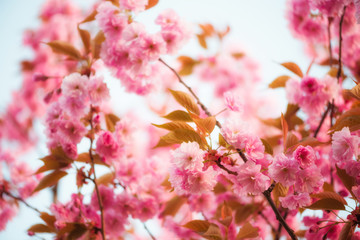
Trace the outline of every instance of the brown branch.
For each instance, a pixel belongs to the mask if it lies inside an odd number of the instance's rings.
[[[20,197],[15,196],[9,192],[8,192],[4,190],[1,192],[8,196],[22,203],[28,207],[29,208],[35,211],[40,214],[41,214],[41,211],[27,203],[25,200]]]
[[[101,223],[101,227],[100,232],[101,230],[102,239],[105,240],[105,227],[104,212],[103,205],[100,193],[97,182],[97,179],[95,171],[95,167],[94,158],[92,152],[93,140],[93,136],[90,136],[89,139],[90,139],[90,143],[89,154],[91,161],[91,167],[93,171],[94,178],[92,179],[91,179],[95,186],[96,193],[100,211]],[[91,108],[91,114],[90,123],[91,131],[93,130],[92,115],[92,105]]]
[[[329,55],[329,61],[330,67],[332,67],[333,59],[332,52],[331,37],[331,29],[330,29],[333,18],[332,17],[328,17],[328,25],[327,29],[328,35],[328,43],[329,47],[328,45]]]
[[[268,189],[263,192],[263,194],[269,203],[276,216],[277,219],[284,227],[289,234],[292,240],[297,239],[297,238],[293,230],[290,228],[282,217],[275,205],[271,197],[271,193],[275,185],[275,183],[273,183]],[[175,69],[171,67],[165,62],[160,58],[159,61],[162,63],[172,71],[176,76],[181,84],[185,86],[197,101],[197,102],[208,116],[212,116],[211,114],[206,107],[192,90],[182,79]],[[216,161],[217,166],[219,167],[228,173],[234,175],[238,175],[237,172],[232,171],[223,166],[220,161]],[[248,161],[247,157],[241,149],[237,149],[237,151],[240,156],[243,159],[244,163]],[[221,128],[221,124],[217,121],[216,124],[219,128]]]
[[[346,10],[346,6],[344,6],[343,11],[343,13],[340,20],[339,27],[339,53],[338,68],[337,77],[339,83],[340,79],[342,72],[342,39],[343,41],[342,34],[342,30],[344,18]]]
[[[197,103],[208,116],[212,116],[212,115],[205,105],[204,105],[193,91],[182,79],[175,69],[170,66],[164,61],[160,58],[159,61],[162,63],[173,72],[181,84],[187,88],[187,89],[195,99],[196,99]],[[216,124],[220,129],[221,127],[221,125],[217,120]]]
[[[331,108],[331,103],[328,103],[328,105],[325,112],[324,112],[317,128],[314,133],[314,138],[316,138],[321,128],[328,113]]]
[[[280,238],[282,227],[282,226],[280,223],[276,232],[275,239],[275,240],[279,240]],[[287,211],[286,211],[283,217],[283,218],[285,221],[287,217],[289,212]]]
[[[147,232],[151,238],[152,240],[156,240],[156,238],[154,236],[147,227],[145,223],[143,223],[144,228]]]
[[[267,217],[260,211],[258,213],[267,223],[271,228],[273,233],[276,233],[276,229],[275,228],[271,223]]]

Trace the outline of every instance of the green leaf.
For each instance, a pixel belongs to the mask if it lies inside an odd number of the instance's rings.
[[[36,192],[48,187],[55,185],[61,178],[67,175],[67,172],[58,170],[55,170],[55,171],[49,174],[42,178],[37,186],[34,190],[33,192]]]
[[[191,117],[187,112],[180,110],[176,110],[162,117],[172,121],[178,121],[191,122],[193,121]]]
[[[321,199],[307,207],[306,208],[314,210],[345,210],[345,207],[343,203],[338,201],[338,200],[327,198],[325,199]]]
[[[274,80],[273,81],[273,82],[269,84],[269,87],[274,89],[276,88],[285,87],[286,83],[290,78],[289,76],[283,75],[278,77]]]
[[[300,77],[303,78],[303,74],[299,66],[296,64],[292,62],[287,62],[280,64],[286,68]]]
[[[238,234],[237,235],[236,239],[238,240],[242,239],[253,238],[258,237],[258,228],[253,227],[250,223],[246,222],[241,228]]]
[[[178,103],[182,106],[189,111],[198,115],[200,114],[199,108],[197,104],[192,97],[188,94],[184,92],[180,91],[175,91],[170,89],[170,91],[173,96]]]
[[[52,50],[56,53],[58,53],[66,55],[71,58],[75,60],[81,60],[82,58],[80,53],[74,46],[67,42],[56,40],[51,42],[46,43],[47,45],[51,47]]]

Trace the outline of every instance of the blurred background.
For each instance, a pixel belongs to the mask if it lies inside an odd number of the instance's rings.
[[[158,14],[165,9],[172,8],[183,18],[192,23],[210,23],[221,29],[225,29],[228,24],[231,29],[228,39],[244,48],[250,56],[257,61],[260,66],[260,74],[264,87],[278,76],[288,73],[279,63],[290,61],[296,62],[302,69],[306,69],[312,60],[305,56],[301,42],[293,38],[287,27],[287,22],[285,18],[286,0],[280,0],[275,1],[261,0],[246,1],[242,0],[228,0],[224,1],[204,0],[181,1],[177,0],[160,0],[158,5],[140,16],[137,21],[153,23]],[[34,28],[39,25],[38,12],[45,0],[0,0],[0,68],[1,72],[0,103],[0,112],[3,112],[10,101],[12,92],[21,86],[21,77],[20,64],[22,60],[31,58],[31,51],[22,46],[22,37],[25,29]],[[19,213],[7,226],[6,230],[0,233],[0,239],[5,240],[9,239],[13,240],[34,239],[27,236],[26,229],[33,224],[39,221],[36,213],[21,204]],[[51,201],[51,194],[47,190],[29,199],[29,203],[41,209],[46,208]],[[35,170],[40,164],[38,158],[45,155],[47,151],[44,143],[34,152],[28,154],[25,160],[32,163]],[[194,38],[179,54],[198,56],[202,51]],[[63,184],[59,194],[60,200],[65,201],[73,190],[68,188]],[[280,104],[285,107],[284,90],[273,90]],[[73,0],[88,10],[91,1],[86,0]],[[136,103],[141,103],[134,94],[128,96]],[[124,106],[124,111],[135,106]],[[118,87],[118,91],[123,91]],[[120,82],[114,83],[120,85]]]

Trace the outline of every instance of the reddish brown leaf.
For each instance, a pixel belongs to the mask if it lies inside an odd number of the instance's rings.
[[[327,198],[325,199],[321,199],[319,200],[307,207],[306,208],[314,210],[345,210],[345,207],[343,203],[338,201],[338,200]]]
[[[161,217],[170,216],[175,216],[182,206],[186,201],[186,199],[182,197],[178,196],[176,196],[174,197],[166,203],[165,208],[161,213],[160,215]]]
[[[34,190],[33,192],[36,192],[48,187],[55,185],[61,178],[67,175],[67,172],[58,170],[55,170],[55,171],[42,178],[37,186]]]
[[[148,3],[145,8],[147,10],[157,5],[159,1],[160,0],[148,0]]]
[[[209,228],[210,227],[210,223],[208,221],[202,220],[193,220],[182,226],[184,227],[192,230],[197,233],[201,235],[205,233]]]
[[[258,237],[258,228],[254,227],[248,222],[241,227],[241,228],[237,235],[236,240],[252,238]]]
[[[51,47],[52,50],[56,53],[64,54],[65,55],[75,60],[81,60],[82,58],[80,53],[74,46],[67,42],[55,40],[55,41],[50,42],[46,43],[47,45]]]
[[[36,224],[32,226],[26,231],[36,233],[50,233],[55,232],[53,228],[52,230],[49,226],[42,224]]]
[[[173,96],[178,103],[186,109],[191,112],[197,115],[201,114],[200,113],[199,108],[197,104],[192,97],[188,94],[184,92],[180,91],[175,91],[170,89],[170,91]]]
[[[286,83],[290,78],[289,76],[283,75],[278,77],[269,84],[269,87],[274,89],[276,88],[285,87]]]
[[[178,121],[191,122],[193,121],[191,117],[187,112],[180,110],[176,110],[162,117],[172,121]]]
[[[296,64],[292,62],[287,62],[280,64],[289,70],[297,75],[302,78],[303,76],[303,74],[299,66]]]

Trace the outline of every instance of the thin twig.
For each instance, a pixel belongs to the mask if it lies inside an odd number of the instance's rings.
[[[271,193],[274,187],[275,187],[275,183],[272,183],[270,187],[266,190],[263,193],[263,194],[269,203],[276,216],[277,220],[279,221],[281,225],[283,225],[286,230],[291,238],[291,239],[296,240],[297,238],[294,232],[287,224],[279,212],[279,211],[275,205],[275,204],[271,197]],[[175,69],[171,67],[165,62],[160,58],[159,61],[161,62],[173,72],[176,76],[181,84],[185,86],[197,101],[198,105],[200,105],[200,106],[208,116],[212,116],[211,114],[206,107],[192,90],[182,79]],[[224,166],[220,163],[222,162],[217,161],[216,163],[220,168],[233,175],[237,175],[237,173],[228,169]],[[245,163],[248,161],[247,157],[241,149],[236,149],[238,153]],[[217,121],[216,124],[219,128],[221,128],[221,124]]]
[[[92,155],[93,138],[94,137],[90,136],[90,143],[89,154],[91,161],[91,167],[93,170],[93,172],[94,178],[90,180],[92,180],[95,186],[96,193],[100,211],[101,223],[101,227],[100,232],[101,230],[102,239],[105,240],[105,229],[104,212],[103,205],[100,193],[97,182],[97,179],[95,171],[95,166],[93,154]],[[90,125],[91,129],[91,131],[93,130],[92,115],[91,113]],[[92,111],[92,106],[91,109],[90,111]]]
[[[328,103],[328,105],[325,112],[324,112],[317,128],[314,133],[314,138],[316,138],[321,128],[328,113],[331,108],[331,103]]]
[[[164,61],[160,58],[159,61],[162,63],[172,71],[175,75],[181,84],[187,88],[187,89],[195,99],[196,99],[197,103],[208,116],[212,116],[212,115],[205,105],[202,103],[198,97],[193,91],[182,79],[175,69],[170,66]],[[221,127],[221,125],[217,120],[216,124],[220,129]]]
[[[275,227],[274,227],[266,216],[260,211],[258,213],[267,223],[271,228],[273,233],[277,232],[276,231]]]
[[[277,232],[276,230],[275,240],[279,240],[281,235],[282,226],[280,223],[278,226]],[[283,218],[285,221],[287,217],[289,212],[287,211],[286,211],[283,217]]]
[[[29,208],[35,211],[40,214],[41,214],[41,211],[27,203],[25,200],[20,197],[15,196],[9,192],[5,191],[2,191],[3,193],[12,198],[20,202],[21,202]]]
[[[340,79],[342,72],[342,39],[343,41],[342,34],[342,30],[344,18],[346,10],[346,6],[344,6],[343,11],[343,13],[340,20],[339,27],[339,55],[338,68],[337,77],[339,83]]]
[[[147,227],[145,223],[143,223],[144,228],[147,232],[148,233],[152,240],[156,240],[156,239]]]
[[[333,59],[332,52],[331,37],[331,31],[330,27],[331,29],[332,18],[330,17],[328,17],[328,26],[327,30],[328,34],[328,43],[329,47],[328,45],[329,53],[329,61],[330,67],[332,67]]]

